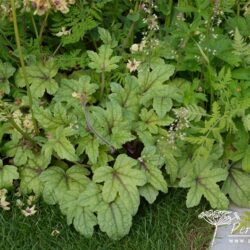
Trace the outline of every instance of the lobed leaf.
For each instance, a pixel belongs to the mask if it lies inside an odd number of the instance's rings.
[[[7,188],[12,187],[13,183],[13,179],[14,180],[19,178],[19,174],[17,169],[18,168],[12,165],[3,165],[2,160],[0,160],[0,188]]]

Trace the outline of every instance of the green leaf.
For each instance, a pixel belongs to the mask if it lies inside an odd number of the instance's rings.
[[[200,128],[199,131],[203,134],[207,134],[209,130],[211,134],[212,132],[215,138],[216,139],[221,142],[222,139],[220,133],[219,133],[221,129],[223,129],[226,124],[226,117],[222,115],[220,110],[221,108],[221,106],[215,100],[212,105],[212,113],[209,120],[207,120],[206,119],[204,128]],[[220,126],[218,130],[218,127],[216,125],[218,124],[218,121],[220,121]]]
[[[98,32],[100,36],[100,38],[105,45],[110,45],[111,49],[112,48],[116,47],[118,43],[117,42],[113,37],[112,39],[110,32],[107,30],[103,28],[99,27],[98,28]]]
[[[74,166],[65,171],[61,168],[56,166],[54,166],[45,170],[40,176],[40,178],[44,185],[43,196],[46,202],[50,204],[54,204],[61,201],[66,191],[71,191],[80,192],[85,190],[86,186],[90,181],[88,177],[86,177],[86,173],[85,169],[80,166]]]
[[[164,178],[162,172],[160,168],[162,167],[164,163],[164,159],[159,155],[158,155],[156,151],[156,147],[150,146],[144,148],[139,159],[140,167],[141,169],[145,174],[147,178],[147,183],[148,183],[157,190],[161,191],[165,193],[167,192],[167,183]]]
[[[212,168],[212,164],[205,161],[195,162],[195,164],[192,171],[190,168],[189,174],[181,180],[179,184],[180,186],[186,188],[191,187],[187,195],[187,199],[186,203],[187,207],[192,207],[198,205],[200,202],[202,195],[209,201],[212,208],[227,208],[229,203],[227,198],[221,191],[219,187],[216,183],[226,179],[228,174],[226,170],[221,168]]]
[[[78,204],[81,206],[87,207],[89,209],[94,212],[98,211],[100,204],[103,202],[102,197],[102,193],[101,186],[93,182],[90,182],[87,186],[84,192],[80,193],[78,201]]]
[[[87,51],[88,57],[89,57],[91,61],[88,65],[90,68],[95,69],[97,73],[105,72],[109,72],[117,68],[118,67],[117,63],[120,61],[121,57],[119,56],[112,56],[113,51],[109,45],[102,45],[99,49],[99,54],[93,51]]]
[[[246,148],[245,154],[242,160],[242,169],[247,172],[250,173],[250,147],[248,144],[247,150]]]
[[[133,22],[137,22],[140,18],[140,16],[139,12],[132,12],[127,15],[127,19],[133,21]]]
[[[79,193],[75,191],[67,191],[63,196],[60,202],[60,208],[63,214],[67,216],[67,221],[68,225],[73,224],[75,228],[78,232],[82,234],[86,237],[89,238],[93,235],[94,229],[94,227],[97,223],[97,219],[93,212],[87,207],[81,205],[79,201]]]
[[[168,97],[155,97],[153,100],[153,107],[159,117],[162,118],[166,115],[166,113],[170,111],[173,105],[172,99]]]
[[[84,67],[86,64],[86,54],[83,54],[81,49],[80,48],[76,48],[68,51],[64,51],[64,53],[62,54],[57,54],[54,58],[56,64],[60,70],[70,70],[77,67]]]
[[[141,103],[145,104],[151,99],[157,96],[163,96],[162,93],[167,96],[171,97],[170,89],[172,90],[173,88],[169,86],[162,84],[164,83],[168,80],[170,76],[174,74],[175,69],[173,65],[162,64],[164,65],[158,65],[160,66],[154,68],[151,72],[147,69],[142,70],[138,72],[138,80],[142,96],[141,97]]]
[[[171,75],[173,75],[175,69],[173,65],[170,65],[166,64],[164,65],[160,65],[157,67],[155,67],[150,73],[147,69],[140,71],[139,72],[138,77],[139,85],[141,86],[143,94],[150,90],[154,87],[162,87],[162,83],[163,83],[168,80]]]
[[[42,152],[43,152],[45,157],[49,159],[50,159],[51,155],[52,155],[53,151],[56,152],[61,159],[66,159],[70,161],[77,161],[78,159],[77,155],[76,155],[74,146],[71,143],[67,138],[67,136],[71,136],[76,132],[68,128],[66,128],[58,127],[55,132],[54,134],[49,133],[49,137],[47,142],[43,145]]]
[[[243,124],[246,130],[249,131],[250,131],[250,114],[247,115],[242,118]]]
[[[131,134],[131,124],[128,120],[124,120],[121,107],[117,103],[113,102],[109,102],[105,105],[107,106],[106,110],[99,107],[93,107],[92,110],[91,120],[90,122],[93,128],[97,133],[99,141],[103,144],[107,144],[107,146],[111,146],[117,149],[121,148],[123,144],[136,138]]]
[[[234,79],[243,80],[250,80],[250,69],[249,67],[247,68],[240,68],[233,70],[232,75]],[[249,53],[249,59],[250,57],[250,52]],[[250,46],[248,47],[250,48]],[[250,51],[250,49],[248,50]]]
[[[112,41],[112,39],[109,31],[103,28],[99,27],[98,28],[98,32],[100,36],[100,40],[101,39],[103,43],[108,44]]]
[[[232,143],[230,147],[230,152],[229,159],[235,162],[239,161],[243,159],[247,153],[249,146],[248,144],[249,140],[249,133],[245,130],[243,126],[241,126],[237,133],[234,137]]]
[[[94,171],[98,168],[104,166],[108,165],[109,160],[110,161],[112,161],[115,159],[110,155],[110,151],[105,145],[101,145],[99,148],[99,154],[96,164],[94,164],[91,166],[91,170]]]
[[[9,84],[10,84],[8,79],[14,74],[15,70],[15,68],[9,63],[7,62],[3,63],[0,59],[0,91],[4,93],[9,94],[10,90],[10,88]]]
[[[40,179],[40,176],[43,172],[48,166],[50,162],[46,159],[45,159],[43,155],[40,155],[30,159],[29,160],[27,164],[21,168],[20,177],[21,181],[20,186],[21,191],[25,193],[29,193],[33,192],[37,195],[41,195],[43,188],[43,184]]]
[[[88,134],[83,137],[79,138],[78,143],[77,153],[80,154],[81,154],[85,151],[88,156],[89,160],[91,164],[96,164],[99,156],[99,146],[100,146],[99,142],[96,138],[91,135]]]
[[[174,156],[174,152],[171,152],[175,150],[170,148],[168,148],[170,149],[166,151],[168,152],[164,155],[166,164],[166,168],[167,172],[170,176],[170,179],[171,183],[174,183],[177,177],[178,173],[178,163]]]
[[[141,142],[146,146],[150,146],[155,145],[156,141],[157,140],[155,136],[152,135],[149,131],[145,130],[145,127],[143,126],[139,126],[136,128],[136,132]]]
[[[189,121],[193,121],[197,122],[201,120],[202,116],[205,116],[206,115],[206,111],[203,108],[196,105],[189,105],[186,107],[187,113],[187,118]]]
[[[225,194],[229,194],[230,199],[238,206],[241,207],[250,207],[250,178],[249,174],[246,173],[240,169],[242,167],[239,165],[230,168],[228,177],[224,183],[222,189]]]
[[[122,199],[118,197],[116,200],[110,203],[103,203],[100,207],[97,215],[98,221],[101,231],[106,232],[109,237],[114,240],[118,240],[120,239],[129,233],[130,228],[132,224],[132,217],[130,211],[127,210],[125,205]]]
[[[94,164],[98,161],[97,160],[99,153],[99,143],[94,137],[92,140],[88,142],[86,149],[86,152],[91,162]]]
[[[28,160],[29,159],[34,157],[34,154],[32,150],[33,149],[33,145],[28,141],[25,139],[21,139],[16,137],[11,140],[5,143],[3,148],[6,153],[7,156],[10,157],[14,157],[14,164],[17,166],[21,166],[26,164]]]
[[[124,115],[124,119],[134,120],[138,117],[139,109],[139,87],[137,79],[133,76],[127,76],[125,79],[124,87],[123,87],[119,84],[113,82],[111,85],[112,94],[109,95],[109,99],[114,102],[118,103],[122,108],[122,111]]]
[[[72,114],[67,113],[65,106],[58,102],[52,107],[46,109],[34,105],[33,109],[35,117],[41,126],[41,127],[46,129],[47,130],[55,130],[60,126],[68,127],[72,124],[76,123],[77,122],[76,117]]]
[[[2,160],[0,160],[0,188],[7,188],[12,187],[13,183],[13,179],[14,180],[19,178],[19,174],[16,167],[12,165],[3,165]]]
[[[43,96],[46,90],[48,92],[47,93],[52,95],[55,94],[58,88],[58,83],[53,79],[57,73],[58,70],[53,62],[54,61],[49,61],[44,64],[35,64],[30,66],[26,66],[26,70],[29,83],[31,85],[30,88],[33,97],[38,98]],[[22,69],[19,69],[18,73],[16,75],[16,83],[18,87],[25,87],[26,83],[24,78]]]
[[[78,80],[72,79],[62,79],[60,83],[60,87],[57,92],[54,99],[59,102],[65,102],[69,104],[69,106],[74,107],[78,107],[80,110],[81,108],[79,100],[71,95],[74,93],[78,93],[84,96],[86,101],[88,102],[90,101],[92,96],[96,91],[98,89],[98,85],[90,82],[91,78],[88,76],[81,76]]]
[[[159,193],[151,184],[147,184],[141,187],[139,187],[140,195],[144,197],[148,202],[149,204],[153,204],[157,197]]]
[[[175,181],[178,175],[178,169],[179,171],[178,163],[176,159],[176,156],[179,156],[180,152],[180,150],[176,147],[177,148],[173,148],[171,144],[166,140],[168,139],[163,137],[162,139],[158,140],[157,145],[157,150],[160,155],[164,158],[165,162],[165,166],[166,170],[170,177],[170,182],[173,184]]]
[[[243,37],[240,33],[238,28],[236,28],[235,31],[234,36],[234,40],[232,45],[234,50],[233,49],[233,53],[237,56],[238,56],[244,61],[248,62],[248,61],[250,57],[250,45],[245,42]]]
[[[146,182],[146,178],[145,174],[141,171],[133,168],[137,165],[137,161],[129,157],[124,154],[122,154],[117,157],[113,168],[108,166],[97,168],[94,173],[93,180],[98,183],[104,182],[104,185],[102,191],[103,198],[105,202],[111,202],[115,200],[118,194],[123,200],[126,207],[131,214],[135,214],[137,211],[140,202],[139,197],[139,192],[137,186],[143,186]]]
[[[153,109],[149,110],[148,110],[144,108],[141,111],[140,116],[141,120],[142,121],[138,122],[138,130],[141,131],[147,130],[151,133],[153,134],[157,134],[160,126],[166,126],[171,124],[171,123],[175,120],[169,117],[164,117],[166,118],[162,119],[155,113]]]
[[[69,15],[71,16],[65,20],[67,20],[66,22],[68,26],[73,28],[71,28],[71,32],[69,35],[61,37],[62,45],[65,46],[72,44],[74,44],[82,40],[87,31],[94,29],[99,24],[88,14],[84,12],[83,12],[81,8],[79,8],[80,13],[75,14],[71,15],[71,12]],[[65,16],[64,14],[63,19]],[[61,25],[60,28],[61,30]]]

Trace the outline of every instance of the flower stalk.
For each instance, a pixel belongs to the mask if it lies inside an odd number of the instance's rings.
[[[43,33],[47,24],[48,14],[49,16],[49,12],[50,11],[46,12],[46,14],[41,26],[41,28],[39,34],[39,42],[41,45]]]
[[[24,79],[25,79],[26,86],[28,98],[29,100],[29,105],[31,110],[32,120],[36,134],[37,133],[39,132],[36,121],[34,117],[33,111],[32,109],[33,101],[29,84],[28,79],[28,78],[25,66],[23,53],[22,50],[20,40],[19,32],[18,28],[16,11],[15,4],[15,0],[11,0],[11,5],[13,18],[13,22],[15,35],[16,43],[20,61]]]
[[[105,73],[104,68],[101,73],[101,86],[100,99],[102,98],[104,93],[105,87]]]
[[[31,20],[34,31],[37,39],[39,39],[39,36],[36,24],[32,13],[29,15],[31,16]]]
[[[124,51],[124,50],[127,46],[134,31],[135,25],[137,21],[133,21],[131,25],[130,26],[128,33],[128,34],[122,45],[122,51]],[[133,12],[137,12],[139,8],[139,1],[136,1],[135,7]]]
[[[165,21],[165,25],[168,29],[170,27],[171,21],[172,12],[173,6],[173,0],[169,0],[168,4],[169,12],[169,13],[166,17]]]

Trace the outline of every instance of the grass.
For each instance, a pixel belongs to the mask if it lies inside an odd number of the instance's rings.
[[[20,209],[13,205],[11,211],[0,211],[0,249],[5,250],[102,250],[177,250],[181,249],[185,250],[192,249],[200,250],[207,249],[213,233],[212,227],[203,220],[198,219],[198,215],[202,210],[206,209],[206,205],[200,206],[196,208],[187,209],[185,205],[185,190],[172,190],[166,195],[161,195],[153,205],[149,205],[144,202],[141,205],[138,213],[134,218],[130,234],[119,241],[112,241],[103,233],[97,229],[94,235],[91,239],[87,239],[77,233],[72,226],[67,226],[65,217],[60,212],[57,206],[49,206],[40,201],[38,205],[38,210],[37,214],[31,217],[25,217],[20,213]],[[50,236],[53,229],[59,230],[60,234],[56,236]]]

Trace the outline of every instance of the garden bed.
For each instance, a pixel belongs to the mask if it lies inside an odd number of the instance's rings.
[[[172,197],[173,188],[187,190],[185,201],[187,209],[194,208],[207,202],[212,209],[227,210],[231,201],[240,207],[250,207],[250,146],[249,142],[250,120],[250,1],[170,0],[121,1],[115,0],[33,0],[29,1],[13,0],[0,0],[0,123],[0,206],[4,210],[12,212],[10,202],[13,192],[21,196],[19,207],[23,215],[29,217],[38,214],[35,201],[42,200],[49,205],[56,205],[66,218],[65,222],[87,238],[95,237],[97,228],[113,240],[120,240],[129,234],[134,218],[138,211],[145,210],[164,193]],[[166,214],[171,213],[171,207],[166,205]],[[246,226],[249,220],[245,217]]]

